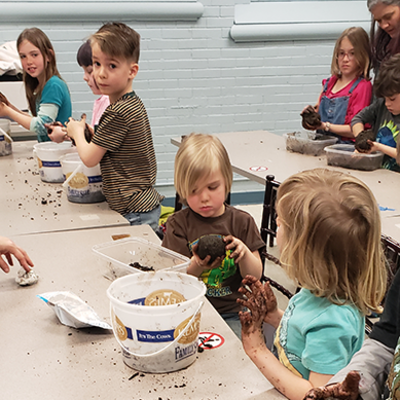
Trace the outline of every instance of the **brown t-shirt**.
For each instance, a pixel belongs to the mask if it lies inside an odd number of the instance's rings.
[[[189,207],[177,212],[168,218],[166,225],[166,230],[162,245],[167,248],[189,257],[193,256],[189,248],[203,235],[209,234],[232,235],[239,239],[248,247],[250,251],[262,250],[265,244],[261,238],[259,231],[252,216],[245,212],[227,205],[224,214],[215,218],[205,218],[198,214],[192,211]],[[232,263],[231,259],[227,259],[217,271],[211,270],[204,271],[201,277],[207,286],[207,297],[219,313],[237,312],[242,308],[236,301],[240,294],[237,289],[241,286],[242,277],[238,265]],[[219,275],[218,279],[214,279],[209,271],[217,272]],[[229,262],[233,265],[228,266]]]

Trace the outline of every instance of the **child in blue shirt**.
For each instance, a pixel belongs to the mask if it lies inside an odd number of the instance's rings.
[[[268,283],[263,286],[255,277],[247,276],[243,281],[243,286],[239,291],[246,296],[247,300],[238,299],[239,303],[249,308],[250,312],[241,312],[242,340],[245,351],[269,381],[290,400],[301,400],[310,389],[326,384],[332,376],[349,363],[352,357],[362,346],[364,335],[364,315],[371,310],[378,311],[386,288],[386,271],[380,239],[380,217],[378,207],[371,191],[364,183],[349,175],[325,169],[316,169],[295,174],[282,183],[277,192],[277,243],[281,252],[281,263],[287,273],[301,288],[300,292],[291,298],[285,313],[278,308],[276,299]],[[274,354],[266,346],[262,330],[264,321],[276,328]]]
[[[382,64],[380,71],[374,83],[374,90],[377,97],[373,104],[359,112],[353,119],[351,123],[354,135],[357,137],[364,129],[364,124],[371,124],[375,139],[374,141],[369,141],[370,149],[366,152],[382,151],[385,155],[382,167],[384,168],[400,172],[400,153],[399,148],[400,144],[398,137],[400,126],[400,54],[396,54]]]

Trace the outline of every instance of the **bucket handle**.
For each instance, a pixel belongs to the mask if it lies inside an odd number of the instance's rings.
[[[186,332],[192,324],[197,316],[200,312],[205,302],[201,301],[198,307],[190,320],[186,326],[181,332],[172,342],[168,344],[163,348],[153,353],[149,354],[141,355],[143,354],[137,354],[130,351],[125,347],[118,337],[114,329],[114,324],[111,325],[113,325],[113,329],[114,335],[117,341],[122,348],[128,353],[133,356],[141,358],[147,357],[151,357],[157,355],[161,353],[177,342]],[[110,303],[110,307],[112,308],[112,306]]]

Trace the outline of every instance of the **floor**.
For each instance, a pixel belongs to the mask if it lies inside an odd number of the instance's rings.
[[[270,261],[266,260],[264,267],[264,272],[265,276],[269,277],[277,282],[293,293],[295,292],[296,286],[287,276],[283,269],[279,266]],[[262,213],[262,204],[255,205],[240,205],[234,206],[247,212],[253,216],[258,227],[260,228],[261,219]],[[274,291],[277,297],[279,307],[283,310],[287,307],[288,299],[278,291],[274,289]],[[273,247],[268,247],[268,252],[274,256],[279,258],[279,251],[276,245]]]

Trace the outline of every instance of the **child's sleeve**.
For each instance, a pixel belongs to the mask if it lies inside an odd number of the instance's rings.
[[[46,123],[51,123],[55,121],[58,113],[59,107],[54,104],[40,104],[40,106],[36,117],[33,117],[30,124],[30,131],[37,133],[38,141],[41,142],[49,140],[46,127],[45,126]]]
[[[375,99],[375,101],[369,106],[363,109],[354,116],[351,121],[351,124],[352,128],[355,124],[359,123],[361,123],[364,125],[368,123],[374,126],[375,122],[377,119],[377,113],[381,103],[382,99]]]
[[[37,112],[37,116],[32,118],[30,125],[30,130],[36,133],[39,142],[49,140],[45,123],[51,123],[57,120],[60,108],[63,104],[65,96],[65,92],[58,79],[51,78],[45,85],[41,95]],[[68,121],[58,121],[64,124]]]
[[[265,249],[265,244],[261,237],[260,232],[252,216],[246,212],[241,210],[235,209],[234,213],[234,217],[233,226],[240,228],[240,232],[233,232],[232,234],[239,239],[248,247],[251,252],[257,251],[261,251]]]
[[[185,231],[183,227],[176,219],[176,215],[171,215],[168,219],[166,223],[166,227],[164,237],[162,242],[162,246],[185,256],[190,258],[191,254],[188,245],[188,241],[186,237]]]
[[[348,108],[345,119],[345,124],[347,125],[351,123],[353,117],[366,107],[367,107],[371,104],[372,94],[372,85],[370,81],[362,80],[356,88],[350,97],[349,102]]]
[[[348,364],[356,351],[360,350],[363,342],[364,334],[364,318],[361,317],[357,310],[353,310],[346,306],[341,306],[337,307],[330,307],[323,313],[310,322],[305,333],[306,340],[304,349],[302,355],[302,364],[309,370],[317,373],[334,375]]]

